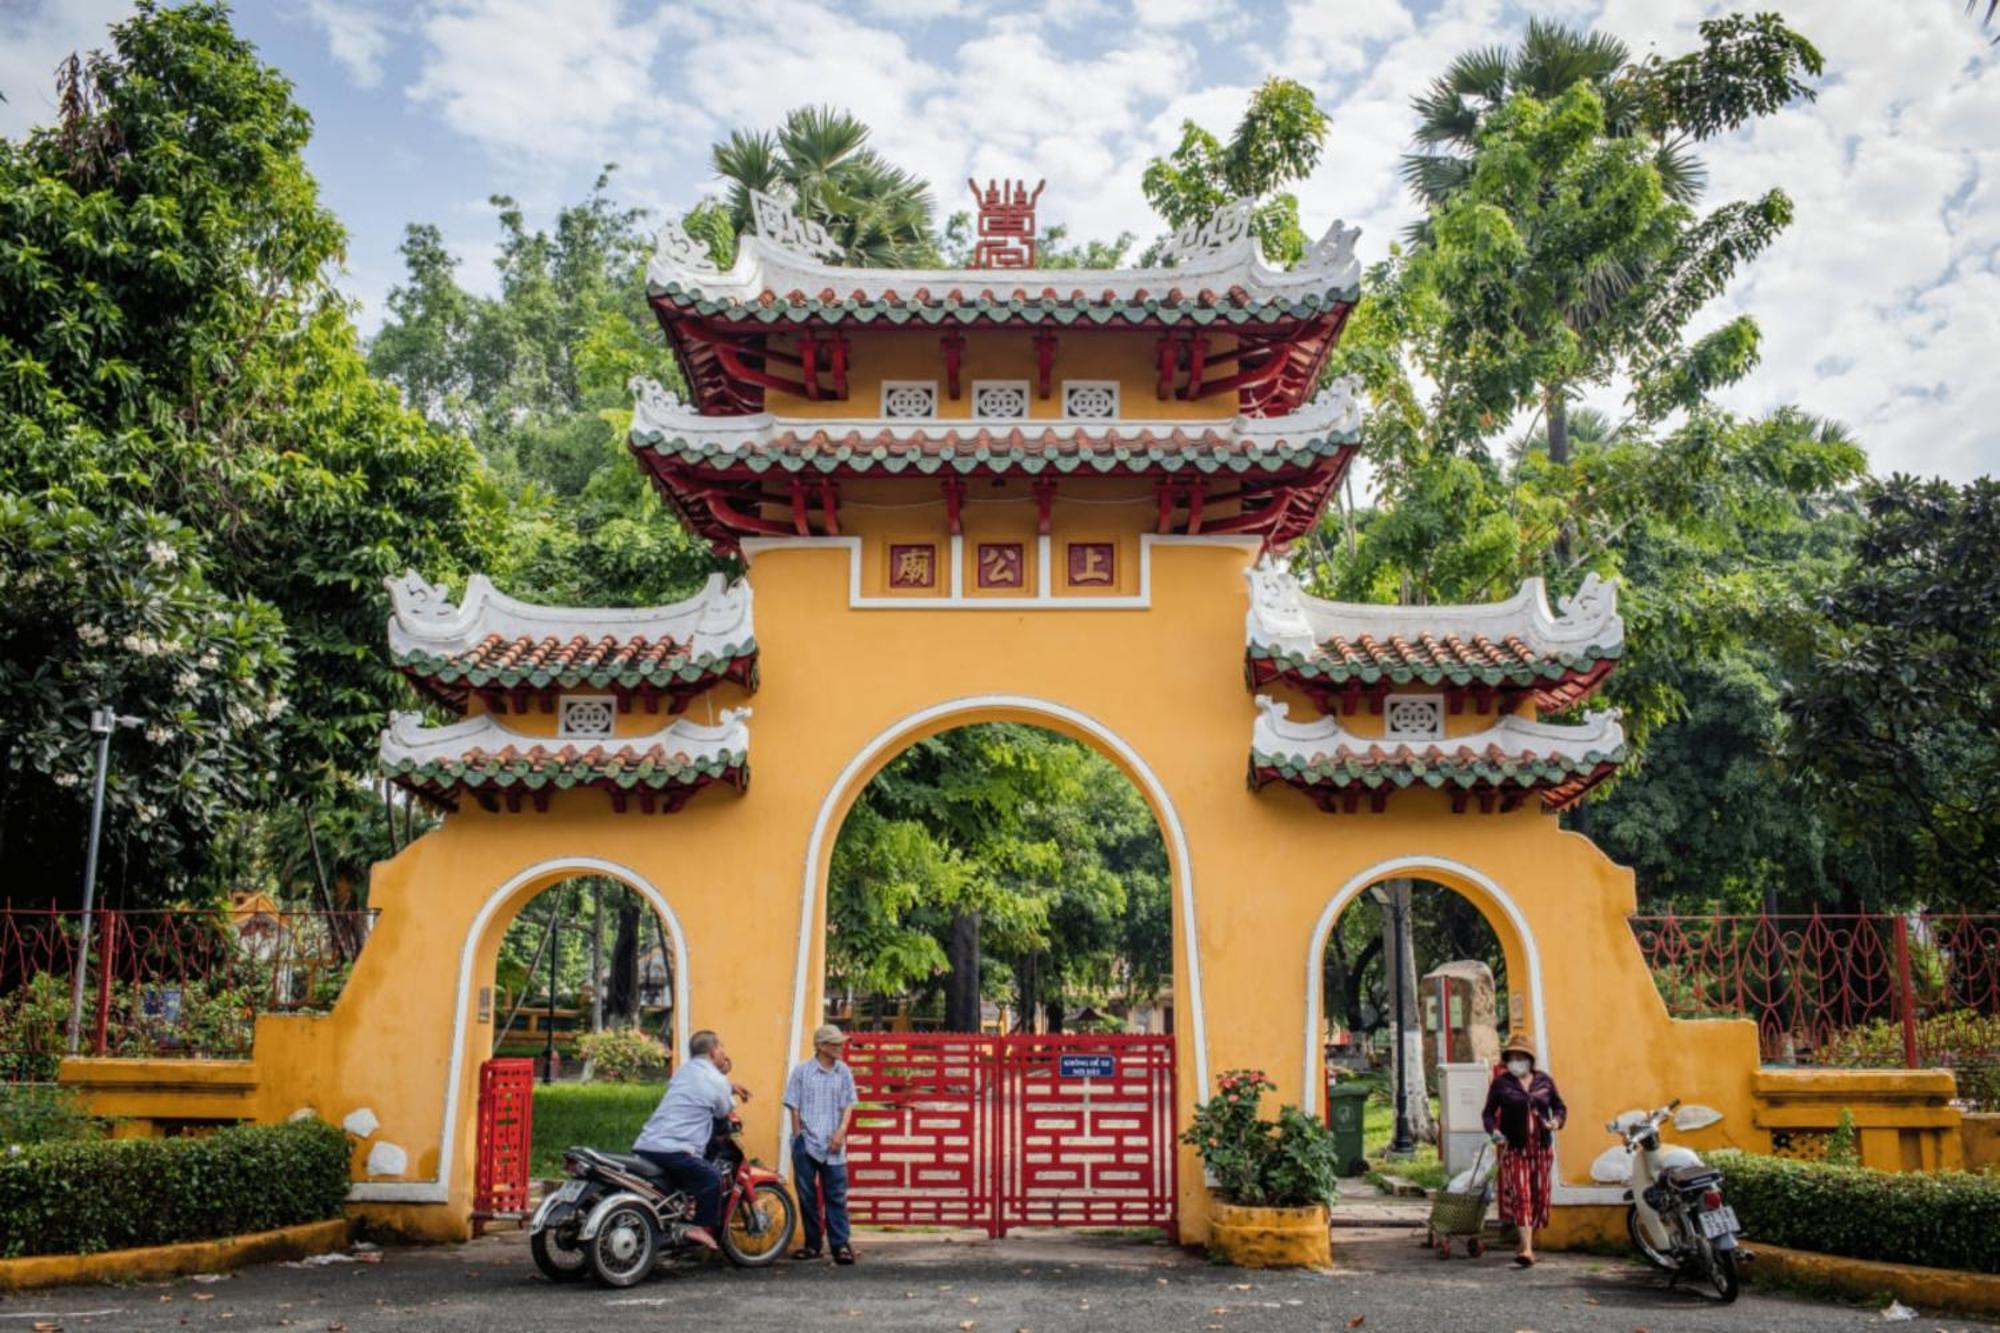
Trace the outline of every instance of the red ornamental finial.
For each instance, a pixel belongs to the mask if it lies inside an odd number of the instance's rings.
[[[978,208],[977,239],[968,266],[976,269],[1033,267],[1036,259],[1036,204],[1046,182],[1038,182],[1031,194],[1023,181],[990,181],[983,192],[974,179],[967,180]]]

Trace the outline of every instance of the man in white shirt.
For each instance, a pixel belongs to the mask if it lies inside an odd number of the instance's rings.
[[[695,1223],[686,1230],[687,1239],[714,1251],[717,1247],[713,1229],[720,1224],[721,1179],[704,1157],[719,1118],[727,1117],[733,1109],[732,1096],[748,1101],[751,1092],[727,1078],[732,1065],[717,1034],[710,1030],[696,1031],[689,1043],[690,1059],[674,1073],[659,1104],[638,1135],[632,1152],[657,1166],[677,1186],[690,1192],[696,1200]]]
[[[846,1140],[857,1097],[852,1070],[841,1058],[847,1038],[837,1026],[827,1023],[814,1032],[814,1057],[795,1066],[788,1080],[783,1103],[790,1115],[794,1172],[805,1231],[805,1245],[792,1256],[798,1260],[816,1259],[821,1252],[822,1230],[818,1204],[825,1200],[825,1231],[836,1264],[853,1264],[847,1203]]]

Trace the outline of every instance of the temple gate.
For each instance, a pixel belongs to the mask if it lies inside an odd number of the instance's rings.
[[[449,812],[441,826],[374,872],[378,924],[334,1013],[258,1021],[258,1116],[367,1113],[353,1199],[412,1233],[463,1236],[472,1204],[478,1056],[491,1046],[493,960],[513,910],[551,882],[582,873],[618,878],[663,913],[676,954],[677,1029],[718,1028],[756,1097],[745,1113],[755,1150],[784,1161],[779,1092],[822,1009],[825,885],[834,834],[868,779],[915,740],[968,722],[1030,722],[1093,746],[1136,784],[1161,827],[1173,874],[1175,1113],[1182,1124],[1224,1068],[1263,1068],[1288,1102],[1319,1103],[1320,952],[1339,909],[1375,881],[1410,874],[1457,889],[1479,906],[1504,944],[1514,1020],[1533,1030],[1573,1109],[1558,1144],[1557,1237],[1621,1224],[1615,1193],[1587,1183],[1603,1120],[1631,1105],[1679,1096],[1718,1105],[1744,1140],[1758,1055],[1753,1024],[1670,1021],[1629,928],[1633,877],[1552,817],[1626,757],[1615,714],[1542,721],[1585,700],[1623,649],[1613,589],[1590,578],[1552,610],[1538,580],[1490,607],[1337,606],[1303,595],[1282,556],[1314,523],[1355,453],[1360,404],[1322,368],[1359,291],[1354,231],[1335,224],[1293,269],[1267,264],[1241,201],[1174,237],[1162,269],[1095,272],[1006,267],[930,272],[845,269],[823,229],[762,195],[727,271],[671,221],[662,229],[647,285],[689,396],[638,381],[629,446],[682,523],[747,568],[674,607],[621,611],[539,608],[475,579],[457,599],[415,574],[395,582],[390,651],[435,702],[463,716],[445,727],[398,716],[381,743],[385,771]],[[1180,1236],[1205,1237],[1207,1197],[1198,1160],[1183,1146],[1174,1166]]]

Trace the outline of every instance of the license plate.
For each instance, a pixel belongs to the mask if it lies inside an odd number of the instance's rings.
[[[1712,1238],[1735,1233],[1740,1229],[1733,1207],[1726,1205],[1717,1209],[1706,1211],[1700,1214],[1700,1225],[1705,1236]]]
[[[563,1184],[553,1197],[556,1203],[571,1203],[582,1195],[585,1186],[585,1182],[573,1179]]]

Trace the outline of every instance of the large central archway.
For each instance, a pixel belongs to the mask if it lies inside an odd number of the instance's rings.
[[[1026,695],[990,694],[953,699],[909,713],[873,736],[846,764],[829,788],[817,809],[805,851],[788,1049],[803,1049],[810,1014],[818,1013],[821,970],[812,966],[813,942],[823,929],[827,877],[833,839],[855,800],[871,778],[903,749],[935,733],[978,722],[1021,722],[1041,726],[1080,741],[1104,756],[1134,783],[1150,807],[1166,843],[1173,888],[1176,982],[1186,990],[1187,1051],[1192,1060],[1197,1087],[1208,1085],[1208,1056],[1190,855],[1185,829],[1163,782],[1132,745],[1103,723],[1067,705]]]

